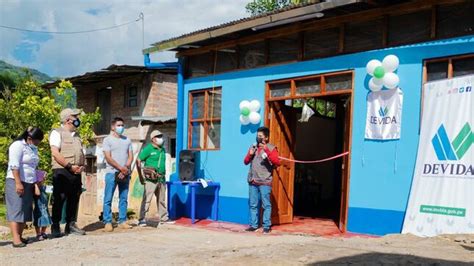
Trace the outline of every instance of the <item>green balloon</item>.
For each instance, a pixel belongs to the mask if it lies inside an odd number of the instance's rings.
[[[244,107],[243,109],[242,107],[241,114],[244,116],[248,116],[250,113],[250,109],[248,107]]]
[[[381,66],[379,66],[375,68],[374,73],[374,77],[375,77],[379,79],[384,77],[385,71],[383,67]]]

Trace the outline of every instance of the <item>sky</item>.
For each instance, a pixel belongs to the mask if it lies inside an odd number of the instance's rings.
[[[142,11],[145,18],[145,48],[156,42],[197,30],[248,16],[244,6],[251,0],[111,0],[0,0],[0,25],[33,30],[70,32],[104,28],[136,20]],[[101,69],[113,64],[143,65],[142,46],[142,22],[136,22],[126,26],[109,30],[81,34],[65,35],[23,32],[0,28],[0,59],[15,65],[34,68],[54,77],[69,77]],[[152,53],[152,62],[163,62],[176,61],[173,52]]]

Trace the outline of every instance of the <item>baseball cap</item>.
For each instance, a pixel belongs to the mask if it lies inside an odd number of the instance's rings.
[[[71,116],[78,115],[82,112],[81,111],[80,109],[75,109],[67,108],[63,110],[62,110],[60,114],[61,123],[62,122],[63,122],[69,118]]]
[[[153,138],[157,136],[163,135],[162,132],[156,129],[152,131],[150,135],[151,138]]]

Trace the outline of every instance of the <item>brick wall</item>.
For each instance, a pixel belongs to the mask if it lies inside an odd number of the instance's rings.
[[[141,74],[129,77],[96,83],[91,84],[86,86],[78,87],[77,92],[77,106],[87,112],[93,112],[98,105],[97,94],[99,90],[112,86],[111,93],[111,119],[118,116],[123,118],[126,125],[126,135],[133,140],[141,140],[145,139],[150,130],[148,126],[141,126],[140,121],[132,121],[132,116],[176,116],[177,95],[176,76],[167,74],[155,73],[150,74]],[[125,107],[125,87],[135,83],[138,88],[138,107]]]
[[[165,75],[158,73],[152,75],[151,88],[150,92],[144,107],[143,116],[176,116],[177,96],[176,76]]]

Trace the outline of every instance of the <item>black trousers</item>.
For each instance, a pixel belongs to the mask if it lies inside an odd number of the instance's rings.
[[[53,195],[52,218],[52,223],[59,226],[62,216],[63,206],[66,200],[66,223],[76,222],[80,196],[82,192],[82,182],[80,174],[76,175],[71,173],[65,169],[53,169]]]

